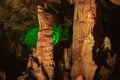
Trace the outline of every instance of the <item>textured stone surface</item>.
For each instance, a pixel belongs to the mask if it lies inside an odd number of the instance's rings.
[[[93,80],[93,79],[97,66],[96,66],[94,61],[93,60],[92,54],[92,50],[94,43],[94,38],[92,34],[94,25],[95,25],[96,9],[95,0],[76,0],[75,3],[74,17],[73,30],[73,46],[72,44],[73,50],[72,60],[73,64],[71,73],[72,79],[73,80],[75,80],[78,76],[82,74],[85,78],[87,80]]]
[[[49,78],[49,79],[53,79],[54,75],[54,65],[53,56],[52,52],[53,52],[52,40],[52,36],[51,32],[52,34],[52,29],[48,27],[51,27],[52,23],[52,15],[50,13],[42,12],[45,10],[40,6],[38,6],[38,19],[40,27],[40,32],[38,32],[39,36],[38,37],[38,41],[39,39],[38,43],[41,42],[41,44],[37,44],[36,54],[37,53],[40,55],[37,57],[42,57],[38,60],[43,64],[43,67],[47,74]],[[45,32],[47,33],[47,31],[51,31],[50,32],[48,37],[48,34],[44,34],[42,33]]]
[[[16,29],[23,30],[31,27],[37,24],[37,13],[36,2],[33,0],[23,0],[25,1],[21,0],[4,0],[0,1],[0,23],[2,20],[2,24],[3,22],[5,27],[3,28],[8,29],[6,28],[10,27],[14,30]]]
[[[120,5],[120,0],[110,0],[111,2],[117,5]]]
[[[40,27],[39,29],[40,29],[38,33],[38,38],[36,50],[34,50],[33,54],[32,54],[35,59],[36,57],[37,63],[36,65],[36,63],[33,59],[32,62],[30,59],[28,62],[28,68],[31,67],[33,68],[32,72],[37,79],[38,80],[47,80],[46,76],[47,77],[48,75],[49,80],[52,80],[54,76],[54,68],[53,53],[52,38],[52,31],[51,27],[52,23],[52,15],[48,13],[44,12],[44,8],[42,6],[38,6],[38,19]],[[46,75],[44,74],[45,72],[46,74]]]

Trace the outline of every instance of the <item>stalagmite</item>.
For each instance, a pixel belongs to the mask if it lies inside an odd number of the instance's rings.
[[[73,55],[72,53],[72,66],[73,64],[71,72],[72,80],[76,80],[76,79],[79,75],[83,75],[85,78],[85,80],[93,80],[93,79],[97,66],[96,66],[94,61],[93,60],[92,54],[92,50],[94,43],[94,38],[92,34],[94,25],[95,25],[96,9],[95,0],[76,0],[75,2],[74,15],[73,32],[73,36],[72,51]]]
[[[52,26],[51,28],[52,22],[52,15],[49,13],[45,12],[43,7],[42,6],[38,6],[38,18],[39,24],[40,28],[39,26],[38,39],[36,49],[36,51],[34,48],[33,53],[31,56],[31,60],[30,58],[28,62],[28,67],[31,68],[32,68],[32,72],[37,79],[38,80],[47,80],[47,76],[49,79],[50,80],[52,80],[54,76],[54,65],[53,56],[53,52],[52,37]]]

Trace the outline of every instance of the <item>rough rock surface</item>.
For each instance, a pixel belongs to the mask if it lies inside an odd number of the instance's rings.
[[[111,2],[117,5],[120,5],[120,0],[110,0]]]
[[[43,7],[42,6],[38,6],[38,19],[40,27],[39,29],[38,36],[37,46],[35,52],[32,53],[34,59],[35,57],[38,61],[36,64],[34,60],[30,61],[30,59],[28,63],[28,68],[32,67],[33,71],[32,69],[33,72],[32,72],[37,79],[38,80],[47,80],[48,77],[50,79],[48,80],[52,80],[54,76],[54,68],[53,53],[52,38],[52,27],[51,29],[52,21],[52,15],[49,13],[45,12]],[[45,33],[49,32],[47,31],[51,31],[47,34],[45,34]],[[46,75],[44,74],[45,72],[46,74]]]
[[[37,8],[35,0],[1,0],[0,3],[0,23],[1,21],[4,25],[5,26],[4,29],[11,28],[14,30],[16,29],[19,30],[23,30],[33,26],[37,23],[37,10],[36,10]]]
[[[95,1],[93,0],[85,0],[87,1],[81,0],[76,0],[75,3],[74,17],[73,32],[73,46],[72,44],[73,50],[72,49],[73,54],[72,59],[73,64],[71,73],[72,79],[73,80],[75,80],[79,75],[83,75],[84,76],[86,80],[93,80],[94,75],[97,67],[94,62],[93,59],[92,53],[92,49],[94,44],[94,38],[92,34],[94,25],[95,25],[96,9]]]

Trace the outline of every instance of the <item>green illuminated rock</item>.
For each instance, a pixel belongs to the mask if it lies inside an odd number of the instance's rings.
[[[53,46],[57,44],[58,44],[58,42],[62,41],[69,40],[71,36],[70,33],[70,27],[62,27],[61,25],[57,26],[54,24],[52,24],[52,30],[53,44],[52,42]],[[27,34],[26,34],[24,39],[23,42],[25,44],[30,47],[31,46],[36,48],[37,40],[37,36],[38,38],[37,34],[39,30],[39,25],[37,25],[37,26],[29,30],[28,30]]]
[[[59,25],[60,26],[55,26],[55,24],[53,24],[52,27],[52,33],[53,41],[53,45],[57,44],[59,41],[61,36],[62,30],[61,26]]]
[[[24,39],[23,42],[25,44],[30,47],[30,46],[35,47],[36,47],[37,41],[37,34],[39,30],[39,25],[38,25],[33,28],[29,30],[28,30],[27,34],[26,34]]]

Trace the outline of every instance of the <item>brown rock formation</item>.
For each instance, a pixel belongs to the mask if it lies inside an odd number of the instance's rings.
[[[49,79],[50,80],[52,80],[54,76],[54,65],[53,56],[52,51],[53,53],[52,38],[52,32],[51,28],[52,22],[52,15],[48,13],[44,12],[44,8],[42,6],[38,6],[38,19],[40,27],[40,29],[38,33],[38,38],[37,47],[35,51],[34,53],[33,51],[32,58],[36,58],[38,61],[38,65],[34,60],[30,61],[32,60],[29,60],[28,65],[28,67],[32,67],[33,69],[32,71],[34,75],[37,79],[38,80],[47,80],[47,75]]]
[[[93,79],[95,72],[95,71],[97,67],[92,59],[92,48],[94,44],[94,39],[92,34],[94,25],[95,25],[96,9],[95,0],[85,0],[87,1],[81,0],[76,0],[75,3],[74,19],[73,32],[73,59],[72,57],[73,61],[73,65],[71,74],[72,78],[72,80],[75,80],[77,77],[78,76],[82,74],[85,78],[87,80],[93,80]]]
[[[110,0],[111,2],[117,5],[120,5],[120,0]]]
[[[37,17],[36,13],[37,15],[36,0],[23,0],[25,1],[21,0],[3,0],[1,1],[0,2],[0,22],[2,21],[5,27],[4,27],[5,29],[10,28],[13,30],[25,30],[35,25],[36,23],[37,25]]]

